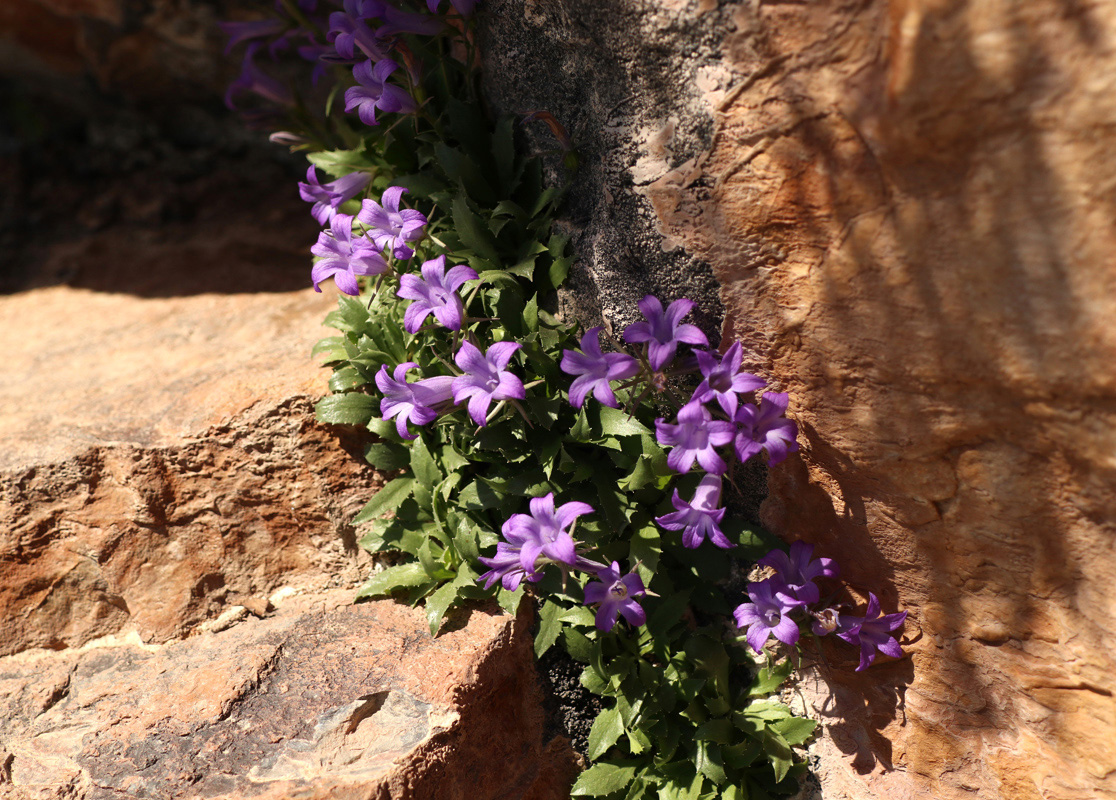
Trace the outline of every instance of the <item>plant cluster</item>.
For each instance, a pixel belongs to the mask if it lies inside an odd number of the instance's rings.
[[[791,794],[803,769],[792,748],[808,740],[815,726],[770,697],[790,675],[791,661],[764,649],[771,638],[794,646],[804,626],[817,636],[832,633],[861,648],[861,669],[879,653],[901,655],[894,637],[904,614],[880,615],[874,595],[864,618],[822,603],[817,580],[835,578],[837,566],[802,544],[766,553],[760,532],[727,515],[722,499],[734,490],[739,464],[762,454],[774,464],[798,448],[786,394],[767,391],[763,379],[742,370],[743,352],[737,342],[719,356],[698,328],[684,321],[693,304],[645,296],[638,305],[643,318],[615,336],[598,326],[583,332],[555,316],[556,294],[572,264],[566,241],[551,230],[561,190],[545,186],[541,161],[516,147],[517,126],[539,119],[551,127],[568,167],[577,163],[563,128],[544,111],[523,119],[490,116],[479,94],[469,26],[475,0],[396,2],[385,0],[278,0],[273,19],[224,24],[231,45],[245,43],[244,65],[227,98],[257,120],[282,128],[271,138],[306,152],[311,164],[299,191],[323,229],[313,249],[313,288],[331,278],[344,296],[325,322],[339,332],[314,348],[334,372],[316,413],[326,423],[366,426],[378,437],[364,452],[372,467],[397,473],[353,520],[366,526],[361,545],[388,564],[365,582],[358,597],[399,596],[424,607],[435,634],[451,607],[492,597],[513,614],[527,593],[538,606],[537,656],[558,645],[584,666],[582,685],[607,700],[589,735],[587,768],[572,790],[578,797],[759,798]],[[746,563],[756,561],[773,572],[733,601],[724,588]],[[307,84],[292,86],[274,77],[289,55],[313,65]],[[259,66],[265,56],[275,62],[275,74]],[[759,666],[743,642],[765,657]]]

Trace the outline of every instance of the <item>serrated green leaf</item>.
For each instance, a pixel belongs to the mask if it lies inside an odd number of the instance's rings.
[[[696,746],[696,754],[695,765],[700,773],[717,785],[724,783],[727,777],[722,765],[720,751],[717,745],[704,741],[697,741]]]
[[[316,416],[319,421],[330,424],[366,425],[378,411],[379,403],[377,399],[366,394],[355,392],[331,395],[322,398],[316,405],[315,410]]]
[[[562,626],[560,619],[563,608],[552,601],[545,600],[539,611],[540,622],[534,645],[536,658],[540,658],[556,641]]]
[[[389,595],[399,589],[417,586],[429,581],[429,576],[421,563],[413,562],[387,568],[371,576],[361,587],[357,593],[356,598],[377,597]]]
[[[364,452],[365,460],[374,468],[384,471],[393,471],[401,469],[409,465],[410,453],[406,448],[391,442],[382,442],[367,446]]]
[[[510,615],[515,616],[517,612],[524,595],[523,587],[521,587],[514,591],[509,591],[501,587],[497,591],[497,601],[503,610]]]
[[[489,262],[493,266],[500,266],[500,261],[495,242],[490,232],[480,219],[469,207],[464,197],[460,195],[454,199],[452,206],[452,216],[455,229],[463,244]]]
[[[421,506],[430,507],[432,500],[432,493],[434,489],[441,481],[443,476],[421,436],[411,445],[411,468],[416,482],[414,488],[415,499]]]
[[[695,740],[706,740],[722,744],[729,744],[737,737],[730,719],[720,718],[711,720],[698,727],[694,734]]]
[[[457,597],[458,587],[455,581],[445,584],[427,597],[425,607],[426,618],[430,627],[431,635],[436,636],[443,620],[445,613]]]
[[[599,410],[599,428],[602,435],[607,436],[636,436],[653,434],[648,428],[636,419],[622,410],[600,405]]]
[[[630,555],[639,565],[639,573],[645,585],[649,584],[652,577],[658,567],[661,550],[661,536],[657,527],[649,524],[644,526],[633,532],[631,540]]]
[[[760,669],[749,691],[749,697],[756,698],[768,695],[778,690],[791,674],[793,667],[789,660],[785,660],[772,666],[766,666]]]
[[[602,710],[594,721],[589,733],[587,754],[589,759],[594,761],[600,758],[610,748],[616,743],[624,732],[624,726],[617,708],[613,707]]]
[[[353,524],[359,524],[380,516],[390,511],[395,511],[405,499],[412,494],[416,482],[412,476],[403,476],[394,479],[383,486],[361,510],[353,520]]]
[[[356,150],[336,150],[334,151],[323,151],[307,154],[305,158],[316,167],[324,171],[334,178],[342,177],[356,171],[366,170],[374,166],[367,156]]]
[[[793,764],[793,753],[789,745],[784,738],[769,727],[764,733],[763,742],[763,749],[771,762],[776,782],[782,781]]]
[[[627,787],[635,775],[635,767],[630,765],[621,765],[603,762],[594,765],[580,775],[571,790],[571,796],[578,797],[584,796],[595,797],[606,796]]]
[[[774,722],[770,727],[781,735],[790,745],[800,745],[805,743],[811,736],[817,725],[817,721],[799,717],[792,717]]]
[[[573,659],[582,663],[587,663],[592,660],[594,648],[593,642],[583,634],[571,627],[567,627],[562,631],[563,642],[566,650]]]

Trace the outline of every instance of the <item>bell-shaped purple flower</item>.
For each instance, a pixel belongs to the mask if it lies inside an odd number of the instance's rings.
[[[681,319],[687,315],[693,306],[693,302],[687,299],[676,300],[664,311],[660,300],[652,295],[647,295],[637,303],[646,320],[629,325],[622,335],[628,343],[647,342],[649,359],[652,369],[660,370],[673,359],[679,342],[695,345],[708,346],[708,341],[704,333],[694,325],[681,323]]]
[[[515,514],[502,525],[502,535],[508,543],[520,549],[521,565],[526,572],[534,572],[544,565],[539,563],[540,556],[568,569],[580,566],[584,560],[579,557],[576,550],[576,544],[569,531],[577,517],[595,511],[590,505],[582,502],[569,502],[555,508],[553,492],[544,496],[530,499],[530,514]]]
[[[811,626],[812,631],[818,636],[824,636],[834,632],[840,630],[842,623],[839,610],[834,607],[830,607],[817,611],[810,612],[813,619]]]
[[[799,447],[796,439],[797,425],[784,417],[789,402],[787,393],[764,393],[758,407],[752,404],[743,404],[737,409],[734,419],[738,427],[735,437],[735,450],[741,463],[762,450],[767,452],[770,464],[775,465],[784,460],[788,453],[797,451]]]
[[[477,279],[478,275],[470,266],[458,265],[445,272],[446,257],[443,255],[425,262],[422,267],[422,279],[412,275],[401,275],[397,296],[414,301],[405,310],[404,327],[410,333],[416,333],[428,315],[433,314],[439,323],[450,330],[460,330],[463,321],[464,305],[456,290],[467,281]]]
[[[810,559],[815,546],[802,541],[797,541],[791,544],[789,554],[780,549],[772,550],[756,563],[773,568],[777,574],[772,580],[779,598],[790,605],[803,606],[817,602],[820,597],[820,590],[813,581],[820,577],[835,577],[838,573],[838,566],[833,559],[827,558]]]
[[[475,345],[467,341],[461,345],[454,362],[466,373],[454,379],[452,386],[454,402],[459,404],[468,398],[468,409],[471,417],[478,426],[485,426],[489,407],[494,400],[515,399],[525,399],[525,389],[521,379],[505,369],[512,356],[522,345],[510,342],[496,342],[483,355]]]
[[[752,392],[763,388],[766,384],[762,379],[749,373],[740,371],[742,359],[742,348],[739,342],[735,342],[719,360],[715,354],[702,350],[696,350],[694,354],[704,379],[695,390],[692,399],[696,402],[708,402],[714,399],[731,419],[735,413],[738,405],[738,394]]]
[[[300,196],[304,201],[312,203],[311,215],[323,226],[329,224],[343,203],[353,198],[362,191],[371,179],[371,174],[364,172],[354,172],[328,183],[320,184],[315,168],[312,164],[308,169],[306,182],[298,182]]]
[[[331,233],[321,232],[317,243],[311,248],[312,254],[322,258],[312,267],[312,280],[316,291],[321,292],[319,284],[332,276],[339,290],[348,295],[357,296],[360,292],[356,276],[361,275],[367,276],[381,274],[387,270],[387,265],[374,243],[364,237],[353,237],[351,231],[353,217],[336,213],[331,222]]]
[[[391,113],[397,112],[408,113],[414,111],[417,107],[414,100],[408,92],[400,87],[387,82],[388,77],[399,67],[396,62],[388,58],[383,58],[373,65],[371,60],[356,65],[353,70],[353,74],[359,85],[347,89],[345,95],[345,112],[356,110],[361,121],[367,125],[373,126],[378,124],[375,113],[377,109]]]
[[[800,634],[798,624],[788,615],[794,607],[788,606],[775,596],[772,585],[769,581],[748,584],[748,594],[751,602],[739,605],[733,613],[738,629],[747,626],[746,638],[750,646],[757,652],[761,652],[771,635],[785,644],[792,645],[798,641]]]
[[[227,56],[235,46],[241,42],[259,38],[269,37],[283,33],[287,26],[282,20],[271,18],[262,20],[242,21],[233,21],[219,22],[218,25],[229,38],[224,52]]]
[[[599,342],[600,326],[588,329],[581,339],[581,352],[564,349],[560,368],[568,374],[577,376],[570,386],[569,397],[572,407],[581,408],[590,391],[599,402],[614,408],[619,406],[610,385],[611,381],[621,380],[632,377],[639,372],[639,362],[629,355],[618,353],[603,354]]]
[[[869,602],[865,617],[847,616],[841,619],[837,636],[860,648],[860,662],[855,671],[862,671],[873,663],[877,651],[894,658],[901,658],[904,652],[892,633],[902,627],[907,616],[907,611],[880,616],[880,605],[876,596],[869,592]]]
[[[683,530],[683,545],[688,548],[697,548],[706,537],[716,546],[726,549],[732,548],[733,544],[720,530],[719,525],[725,514],[725,508],[719,507],[723,480],[717,475],[704,475],[698,485],[690,502],[682,500],[676,488],[671,501],[677,511],[656,518],[656,522],[666,530]]]
[[[732,423],[712,419],[710,412],[702,404],[690,402],[679,411],[676,424],[668,424],[661,418],[656,421],[656,438],[661,445],[673,447],[667,458],[668,465],[676,472],[683,473],[690,471],[696,459],[704,471],[720,475],[726,470],[726,464],[715,449],[732,441],[736,428]]]
[[[646,623],[646,614],[635,598],[642,596],[647,592],[640,576],[634,572],[621,576],[618,562],[613,561],[611,566],[598,569],[596,573],[597,580],[586,585],[584,595],[586,605],[600,604],[595,617],[595,626],[602,631],[611,631],[620,614],[631,624],[638,627]]]
[[[294,97],[284,83],[262,71],[255,63],[255,55],[261,46],[262,42],[253,42],[248,45],[243,59],[241,73],[230,84],[225,95],[225,104],[231,110],[238,110],[233,99],[239,94],[246,91],[254,93],[281,106],[294,106]]]
[[[417,435],[410,432],[407,426],[409,422],[424,426],[437,418],[439,406],[446,406],[452,401],[452,376],[437,376],[411,383],[406,382],[406,373],[417,366],[414,362],[404,362],[396,367],[392,376],[388,375],[386,364],[382,366],[375,379],[376,385],[384,396],[381,400],[381,414],[384,419],[395,418],[397,431],[402,439],[415,439]]]
[[[382,195],[380,204],[370,199],[365,199],[356,219],[369,229],[368,233],[381,249],[391,249],[394,256],[398,259],[409,259],[415,252],[406,244],[422,238],[427,219],[421,212],[411,209],[400,209],[401,196],[408,190],[402,187],[394,186],[387,189]]]
[[[465,16],[469,15],[475,7],[477,0],[450,0],[452,6],[460,15]],[[442,0],[427,0],[427,4],[429,11],[436,12],[441,4]]]
[[[327,38],[341,58],[350,61],[357,57],[355,53],[358,49],[371,60],[379,61],[387,56],[387,51],[367,23],[368,19],[378,17],[383,5],[379,0],[345,0],[342,11],[333,12],[329,15]]]
[[[477,580],[485,582],[485,589],[491,589],[498,579],[507,591],[515,591],[525,577],[529,582],[538,582],[543,576],[543,572],[528,571],[522,566],[521,551],[520,547],[504,542],[498,542],[495,557],[481,557],[477,560],[489,567],[488,571],[480,576]]]

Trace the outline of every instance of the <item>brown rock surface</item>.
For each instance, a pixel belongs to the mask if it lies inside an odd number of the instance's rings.
[[[577,768],[565,739],[544,740],[528,623],[531,615],[526,605],[518,620],[485,608],[459,612],[437,639],[430,636],[423,612],[387,601],[350,606],[351,591],[336,590],[285,599],[274,614],[159,646],[110,637],[83,648],[57,652],[31,651],[0,659],[0,796],[81,798],[148,797],[370,798],[417,799],[518,797],[541,800],[565,796]]]
[[[659,179],[648,191],[670,246],[682,245],[714,266],[726,307],[725,336],[744,341],[752,366],[791,394],[791,413],[801,424],[802,455],[773,470],[764,518],[781,535],[819,542],[858,590],[878,592],[886,611],[910,610],[905,639],[913,656],[857,674],[835,647],[815,687],[826,734],[819,747],[826,798],[1095,798],[1116,796],[1116,605],[1113,601],[1116,453],[1116,193],[1116,11],[1106,4],[894,2],[741,5],[735,12],[736,31],[725,40],[725,61],[743,77],[723,99],[710,153]]]
[[[348,522],[373,488],[374,477],[313,419],[313,400],[321,393],[323,377],[307,353],[332,300],[307,291],[274,294],[206,295],[149,299],[54,287],[0,297],[0,324],[8,363],[0,381],[0,435],[6,443],[0,466],[0,652],[11,653],[30,647],[74,646],[134,624],[145,641],[163,641],[220,612],[231,593],[263,598],[287,583],[355,582],[362,570]],[[80,320],[78,336],[61,335],[68,320]]]

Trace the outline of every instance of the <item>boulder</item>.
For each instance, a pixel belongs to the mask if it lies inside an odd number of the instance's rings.
[[[769,3],[625,2],[510,0],[484,23],[485,85],[496,106],[509,110],[547,109],[568,128],[582,160],[571,186],[567,223],[581,259],[571,276],[570,311],[620,327],[634,317],[634,300],[647,291],[699,300],[694,320],[709,329],[723,312],[722,339],[743,342],[746,366],[789,395],[803,450],[772,471],[763,520],[786,539],[806,539],[840,561],[857,598],[874,591],[887,611],[909,610],[903,641],[912,656],[856,673],[857,659],[837,645],[824,649],[826,663],[804,682],[822,724],[815,760],[826,798],[1092,798],[1116,795],[1116,665],[1110,644],[1114,633],[1113,475],[1116,330],[1112,165],[1116,15],[1103,6],[1045,2],[999,6],[965,2]],[[527,131],[539,152],[554,147],[545,130]]]
[[[105,637],[84,647],[55,652],[36,650],[0,659],[0,796],[94,800],[124,797],[199,798],[377,798],[437,800],[515,797],[540,800],[564,797],[578,767],[564,737],[545,740],[529,627],[532,614],[528,603],[517,619],[488,606],[457,611],[438,638],[431,636],[423,612],[386,600],[352,606],[348,589],[297,595],[282,593],[273,612],[259,619],[242,609],[185,640],[163,645],[146,645],[135,636]]]

